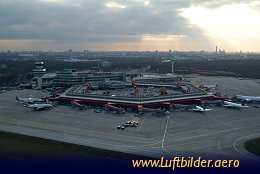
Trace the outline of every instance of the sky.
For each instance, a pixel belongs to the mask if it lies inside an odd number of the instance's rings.
[[[23,50],[62,51],[70,49],[80,51],[86,50],[95,51],[152,51],[156,50],[163,51],[173,50],[180,51],[215,51],[216,46],[220,49],[230,52],[240,51],[247,52],[260,52],[260,0],[111,0],[6,0],[0,0],[0,50],[14,50],[19,51]]]

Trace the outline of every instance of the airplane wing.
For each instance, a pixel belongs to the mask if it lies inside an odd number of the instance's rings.
[[[244,101],[248,102],[252,102],[252,99],[246,98],[242,100],[244,100]]]
[[[191,111],[198,112],[203,112],[204,110],[200,108],[196,108],[198,107],[191,109]]]
[[[242,106],[230,104],[226,104],[222,106],[224,106],[224,107],[237,108],[241,108]]]
[[[191,111],[201,111],[201,110],[194,108],[196,109],[191,109]]]
[[[26,107],[31,108],[32,108],[36,111],[47,108],[51,108],[53,106],[51,105],[47,105],[49,104],[44,105],[38,104],[32,104],[34,105],[29,105]]]
[[[34,110],[37,110],[35,111],[43,109],[45,107],[35,107]]]
[[[224,107],[237,108],[248,108],[248,106],[238,105],[227,104],[222,106],[224,106]]]

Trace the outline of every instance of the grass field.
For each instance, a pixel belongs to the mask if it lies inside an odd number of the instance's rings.
[[[138,156],[123,153],[111,151],[95,148],[66,143],[28,136],[0,131],[0,155],[6,159],[22,160],[31,156],[38,158],[50,157],[53,158],[73,158],[84,160],[84,159],[89,160],[117,160],[135,158],[140,157]]]
[[[244,145],[247,150],[252,153],[258,156],[260,156],[260,138],[255,139],[251,140],[250,140],[245,143],[245,145]]]

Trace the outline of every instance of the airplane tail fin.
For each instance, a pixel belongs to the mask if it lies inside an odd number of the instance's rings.
[[[17,94],[16,96],[16,100],[19,101],[20,99],[20,98]]]

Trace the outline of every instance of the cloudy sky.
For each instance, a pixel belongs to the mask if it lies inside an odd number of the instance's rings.
[[[260,51],[260,0],[111,0],[6,0],[0,0],[0,50],[66,50],[70,49],[77,50],[99,50],[97,51],[114,50],[178,50],[182,51],[201,50],[214,51],[216,45],[221,49],[228,51]]]

